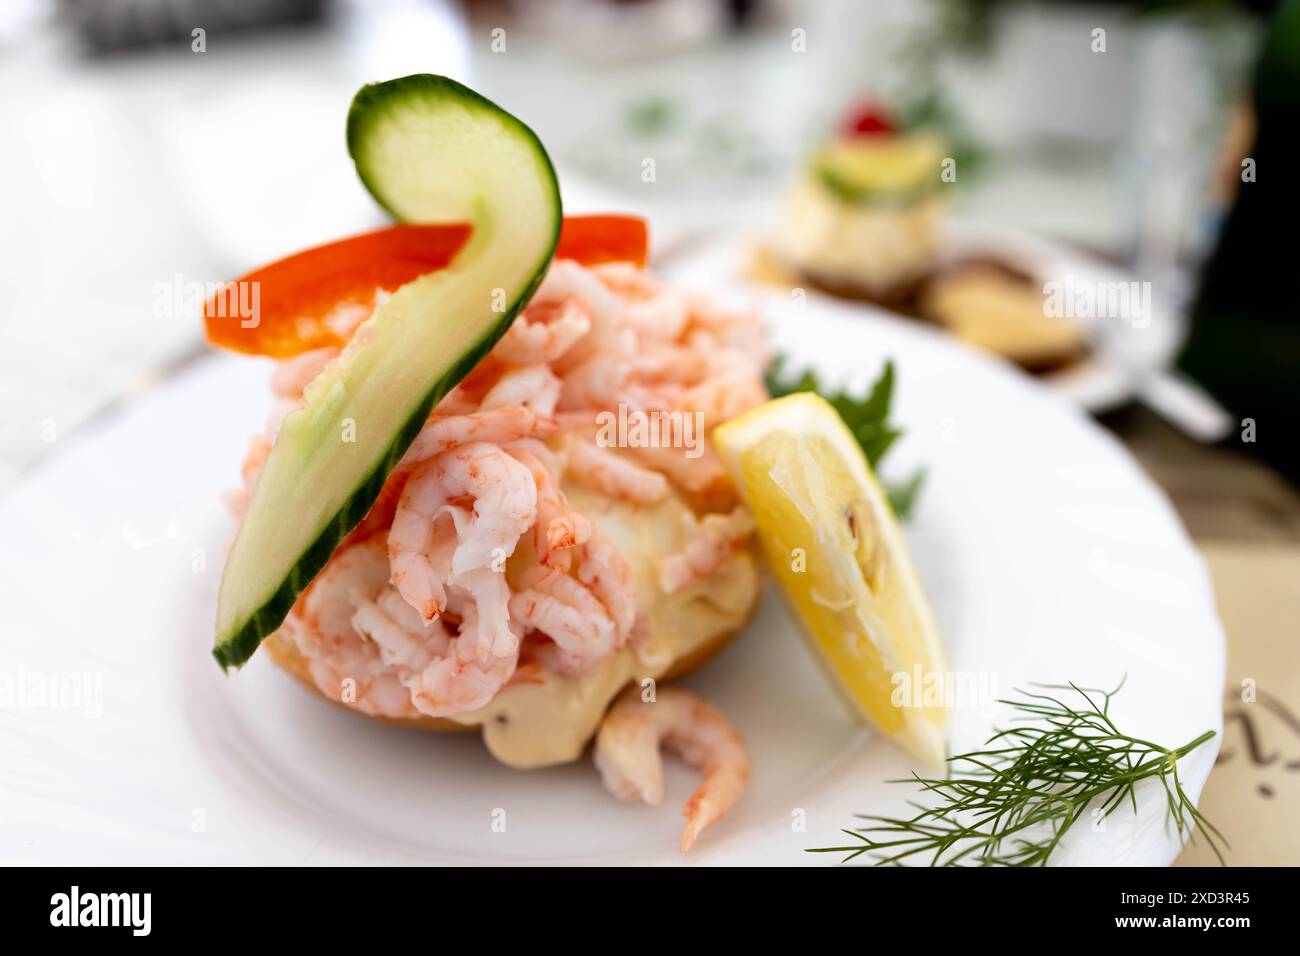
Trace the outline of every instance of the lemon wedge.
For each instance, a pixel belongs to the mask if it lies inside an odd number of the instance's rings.
[[[833,407],[815,393],[796,393],[767,403],[717,427],[712,436],[755,520],[767,558],[787,600],[802,622],[806,637],[855,711],[927,765],[941,765],[945,756],[945,694],[934,689],[947,687],[947,668],[943,647],[930,608],[896,520],[862,450]]]

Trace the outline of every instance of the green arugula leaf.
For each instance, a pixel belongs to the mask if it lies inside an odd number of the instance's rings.
[[[901,522],[910,519],[925,477],[925,469],[920,467],[908,480],[901,482],[884,482],[886,496],[895,515]]]

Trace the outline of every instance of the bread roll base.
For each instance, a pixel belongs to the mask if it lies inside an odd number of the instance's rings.
[[[275,663],[294,677],[312,693],[331,704],[353,714],[397,726],[429,732],[468,732],[481,730],[479,725],[461,723],[448,718],[423,717],[415,718],[399,718],[369,715],[327,696],[316,686],[294,642],[278,630],[265,640],[262,645]],[[667,681],[691,672],[707,663],[735,639],[748,623],[748,615],[738,628],[722,632],[672,663],[659,680]]]

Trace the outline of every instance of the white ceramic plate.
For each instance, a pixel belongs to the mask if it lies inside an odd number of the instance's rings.
[[[844,713],[771,593],[749,632],[688,683],[729,714],[751,747],[753,783],[738,807],[684,859],[676,850],[681,805],[695,784],[691,773],[672,763],[665,806],[619,804],[604,793],[588,761],[549,771],[516,772],[495,764],[472,735],[423,735],[356,718],[318,701],[259,655],[241,673],[223,677],[208,655],[216,589],[231,526],[217,495],[235,484],[245,442],[268,408],[267,367],[255,360],[215,355],[60,449],[0,504],[7,617],[0,644],[10,695],[1,705],[0,858],[7,862],[240,862],[707,863],[828,864],[804,848],[840,842],[854,812],[901,813],[911,788],[885,783],[910,771],[908,760]],[[908,431],[884,470],[897,476],[924,462],[929,475],[909,538],[956,669],[983,680],[986,696],[954,711],[950,745],[961,750],[983,741],[998,715],[988,699],[1034,680],[1109,685],[1129,675],[1115,710],[1121,726],[1158,741],[1179,744],[1219,724],[1225,649],[1205,570],[1165,500],[1118,445],[1064,400],[1009,369],[921,327],[811,300],[802,313],[774,303],[773,330],[779,346],[826,375],[865,384],[888,356],[899,364],[898,416]],[[1060,862],[1167,864],[1179,843],[1163,824],[1163,798],[1147,791],[1138,816],[1118,815],[1103,829],[1079,825],[1061,851]],[[1198,795],[1217,749],[1206,745],[1181,767],[1186,787]]]

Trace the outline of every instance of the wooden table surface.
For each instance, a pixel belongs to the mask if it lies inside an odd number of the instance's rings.
[[[1262,460],[1229,447],[1203,445],[1187,437],[1141,406],[1130,406],[1101,417],[1100,423],[1116,434],[1170,498],[1193,539],[1199,543],[1213,541],[1251,542],[1300,542],[1300,490]]]
[[[1228,640],[1224,731],[1219,757],[1199,802],[1200,809],[1224,834],[1231,846],[1225,857],[1230,866],[1300,865],[1300,744],[1300,490],[1264,462],[1232,448],[1204,446],[1190,440],[1141,407],[1131,407],[1104,416],[1100,422],[1118,436],[1168,494],[1205,559],[1214,582],[1217,606]],[[1203,840],[1186,848],[1176,863],[1181,866],[1212,866],[1218,863]]]

